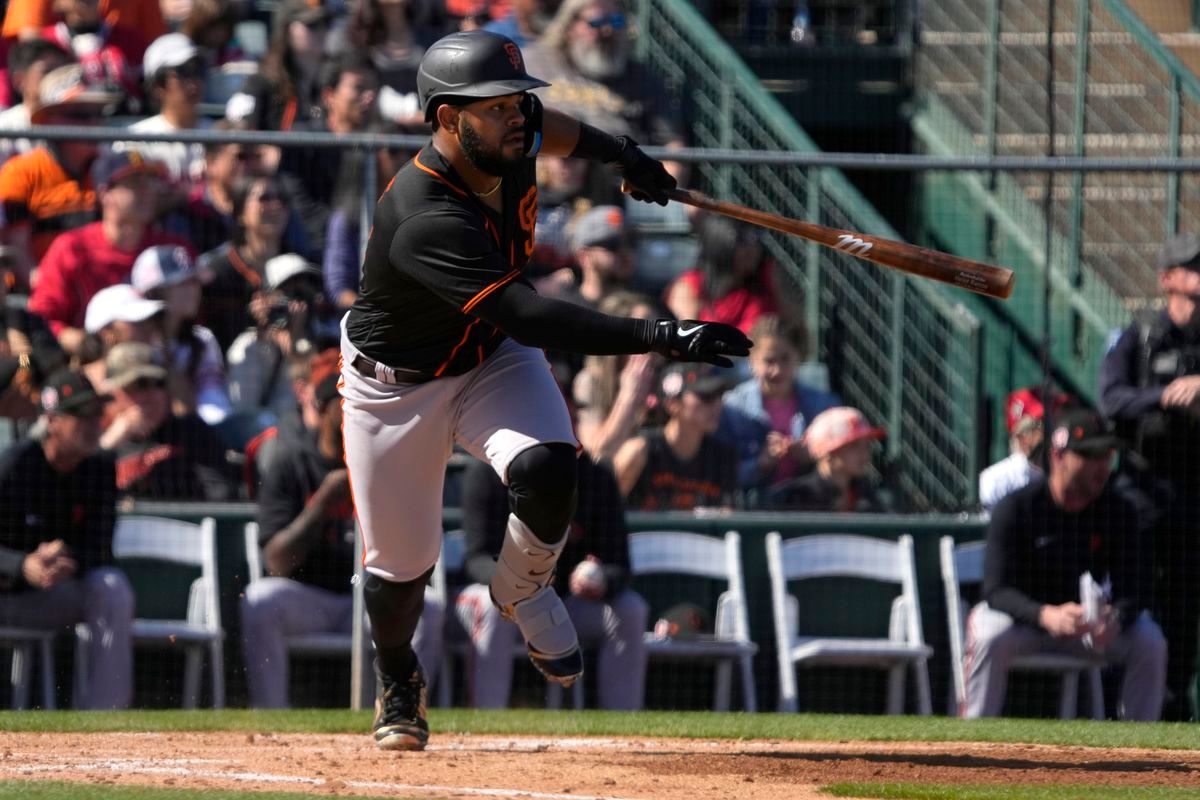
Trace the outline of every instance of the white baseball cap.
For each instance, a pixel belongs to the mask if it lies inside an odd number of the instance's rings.
[[[158,38],[146,48],[143,58],[143,71],[146,78],[152,78],[161,70],[180,66],[201,55],[200,51],[189,37],[181,33],[168,33]]]
[[[164,309],[162,301],[144,299],[130,284],[117,284],[105,288],[96,293],[88,303],[85,314],[85,330],[91,334],[95,334],[116,321],[139,322],[150,318]]]
[[[310,275],[320,280],[324,276],[319,267],[299,255],[293,254],[284,254],[269,259],[264,266],[267,287],[272,290],[278,289],[282,284],[291,279],[303,275]]]

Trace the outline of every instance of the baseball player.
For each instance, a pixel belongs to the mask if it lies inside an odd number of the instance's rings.
[[[432,140],[394,176],[379,200],[363,266],[360,297],[342,322],[342,386],[345,447],[352,491],[364,541],[365,591],[381,691],[374,722],[374,739],[382,750],[422,750],[428,738],[422,669],[410,647],[428,577],[439,555],[442,526],[440,502],[445,465],[456,443],[491,466],[507,487],[511,512],[489,592],[501,615],[517,624],[533,662],[548,680],[568,686],[582,674],[583,662],[572,621],[551,585],[576,500],[576,442],[565,403],[541,348],[601,354],[656,352],[672,358],[732,365],[727,356],[746,356],[752,343],[736,328],[709,322],[625,319],[539,296],[521,273],[533,249],[538,197],[534,158],[540,153],[590,159],[615,165],[635,199],[665,204],[676,181],[628,137],[614,137],[543,106],[530,90],[548,84],[526,74],[522,52],[507,36],[473,30],[446,36],[428,48],[418,70],[418,91],[425,117],[433,126]]]

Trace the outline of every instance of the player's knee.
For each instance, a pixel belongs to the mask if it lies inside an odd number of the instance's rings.
[[[403,582],[387,581],[371,573],[367,574],[364,584],[364,603],[371,621],[372,636],[378,648],[408,645],[411,641],[423,609],[425,588],[431,571],[414,580]]]
[[[520,453],[508,466],[510,510],[543,542],[554,543],[560,541],[575,509],[576,500],[577,452],[571,444],[555,442],[536,445]]]

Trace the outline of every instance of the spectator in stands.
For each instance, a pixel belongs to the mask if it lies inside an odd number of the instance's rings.
[[[1125,667],[1118,713],[1126,720],[1153,721],[1161,717],[1165,689],[1167,641],[1147,611],[1151,593],[1150,560],[1141,548],[1142,533],[1135,507],[1107,486],[1119,440],[1096,414],[1079,408],[1056,416],[1050,438],[1050,475],[1006,496],[995,507],[987,532],[983,601],[972,610],[967,623],[966,700],[962,715],[969,718],[1000,715],[1003,710],[1009,669],[1016,656],[1043,653],[1102,659]],[[1081,576],[1086,572],[1105,590],[1093,617],[1081,595]]]
[[[545,32],[558,9],[561,0],[513,0],[510,11],[505,16],[489,22],[483,26],[485,30],[491,31],[508,37],[520,48],[524,50]]]
[[[198,115],[198,106],[202,99],[206,66],[203,55],[193,42],[181,33],[169,33],[157,39],[146,49],[143,63],[147,98],[160,113],[129,125],[132,132],[167,134],[194,129],[211,128],[211,121]],[[204,149],[202,145],[177,142],[116,142],[113,149],[131,149],[140,152],[144,157],[164,164],[171,181],[185,194],[190,184],[201,178],[204,162]]]
[[[583,121],[616,135],[630,135],[643,144],[680,148],[685,142],[681,110],[678,103],[669,98],[660,83],[646,68],[631,59],[633,46],[625,3],[620,0],[564,0],[541,39],[524,49],[527,69],[552,85],[537,92],[549,106],[577,116]]]
[[[265,310],[254,316],[262,322],[241,334],[228,349],[229,389],[234,408],[241,410],[270,409],[278,419],[295,407],[296,399],[285,366],[293,352],[317,351],[337,342],[333,334],[337,324],[330,325],[328,317],[322,318],[315,298],[321,294],[321,273],[319,268],[296,254],[284,254],[271,259],[265,266],[265,291],[256,295],[255,302]]]
[[[67,366],[67,358],[48,329],[36,324],[39,317],[23,314],[16,314],[10,309],[5,335],[0,338],[0,416],[11,419],[34,420],[40,411],[40,390],[49,376]],[[5,291],[0,280],[0,303]]]
[[[85,697],[75,697],[75,707],[101,709],[127,708],[132,697],[132,648],[133,592],[125,576],[114,567],[111,548],[117,501],[114,464],[110,456],[97,452],[104,401],[82,374],[63,369],[51,376],[39,395],[46,422],[45,437],[19,440],[0,456],[0,626],[69,630],[82,621],[91,627]]]
[[[70,230],[96,219],[96,194],[89,182],[80,176],[87,176],[89,164],[96,158],[96,145],[89,142],[59,142],[54,148],[38,147],[25,154],[11,158],[0,167],[0,196],[5,224],[3,230],[3,243],[15,248],[20,260],[15,271],[17,288],[28,289],[32,270],[60,232]],[[47,73],[40,85],[40,108],[30,116],[34,125],[94,125],[120,101],[119,94],[85,85],[81,65],[69,64]]]
[[[883,512],[891,510],[892,503],[889,497],[870,482],[867,476],[871,466],[871,441],[885,438],[886,434],[882,428],[873,427],[859,409],[839,405],[824,411],[816,416],[806,430],[800,444],[805,447],[816,465],[805,474],[769,489],[765,505],[770,508],[785,510],[841,512]]]
[[[1006,423],[1010,438],[1010,456],[984,469],[979,476],[979,500],[985,511],[989,511],[1006,495],[1042,476],[1041,467],[1045,408],[1041,398],[1042,390],[1040,386],[1031,386],[1009,393],[1006,407]],[[1069,396],[1060,394],[1055,397],[1054,408],[1055,413],[1069,402]]]
[[[115,346],[124,342],[140,342],[162,351],[163,345],[161,317],[164,312],[164,304],[160,301],[143,298],[129,283],[118,283],[100,290],[89,301],[85,315],[84,330],[86,334],[78,358],[83,364],[82,370],[95,385],[106,389],[107,371],[104,359]]]
[[[701,245],[699,266],[680,275],[666,290],[666,305],[680,319],[696,319],[721,322],[733,325],[748,333],[763,314],[786,315],[777,302],[777,293],[773,278],[774,262],[765,251],[758,228],[745,224],[739,224],[720,216],[706,216],[698,220],[698,237]]]
[[[842,403],[837,395],[806,386],[796,379],[796,369],[803,352],[804,332],[772,314],[763,314],[748,333],[755,343],[749,361],[753,377],[736,386],[725,398],[718,436],[737,448],[739,460],[739,482],[744,489],[761,491],[774,484],[791,480],[812,468],[813,459],[801,440],[806,428],[820,413]]]
[[[208,425],[218,425],[225,420],[231,410],[224,372],[224,360],[215,336],[209,329],[196,323],[200,311],[201,285],[194,259],[185,247],[160,245],[145,249],[134,263],[131,278],[132,287],[145,298],[163,302],[162,334],[169,357],[169,388],[173,415],[182,416],[195,412]]]
[[[1167,240],[1158,254],[1157,265],[1166,307],[1143,314],[1123,330],[1103,360],[1099,380],[1099,406],[1136,453],[1122,460],[1121,489],[1138,503],[1140,513],[1152,519],[1156,566],[1156,616],[1162,621],[1171,645],[1170,692],[1178,698],[1186,697],[1198,651],[1197,638],[1200,625],[1200,595],[1193,589],[1200,580],[1200,548],[1196,548],[1196,531],[1200,523],[1200,468],[1195,457],[1200,450],[1200,295],[1200,237],[1187,232]]]
[[[227,351],[235,338],[252,325],[264,326],[266,322],[266,307],[261,301],[252,303],[254,296],[262,287],[265,263],[284,251],[284,238],[289,216],[289,208],[278,181],[271,177],[256,175],[237,182],[232,195],[232,215],[234,225],[229,241],[200,257],[200,270],[207,278],[203,292],[204,321],[215,334],[222,349]]]
[[[80,63],[86,83],[122,93],[126,110],[136,113],[140,109],[142,96],[140,70],[148,40],[143,39],[139,31],[116,21],[104,20],[96,0],[54,0],[54,9],[62,20],[42,29],[42,36],[74,56]]]
[[[30,300],[30,309],[47,320],[65,350],[78,355],[82,344],[84,313],[90,298],[102,288],[129,280],[134,260],[145,248],[157,245],[191,246],[185,241],[151,227],[161,193],[164,170],[158,162],[145,160],[137,151],[105,153],[97,159],[91,170],[92,182],[98,190],[101,220],[61,234],[50,247],[40,265],[37,282]]]
[[[634,264],[622,208],[610,205],[602,205],[593,208],[580,215],[570,226],[569,232],[574,260],[578,266],[580,276],[577,282],[558,292],[560,297],[596,309],[600,302],[614,290],[627,288],[633,273]]]
[[[536,161],[538,189],[538,214],[536,228],[537,234],[529,269],[535,274],[555,275],[555,271],[571,266],[571,247],[567,232],[571,223],[586,206],[580,198],[586,183],[589,164],[586,160],[540,155]]]
[[[197,415],[172,416],[167,388],[168,371],[156,358],[155,350],[149,345],[139,342],[123,342],[112,348],[105,358],[107,384],[114,397],[100,444],[117,455],[117,488],[124,494],[138,499],[165,500],[227,501],[235,498],[234,472],[225,457],[224,448],[214,432]]]
[[[269,48],[263,59],[259,72],[248,79],[242,90],[231,97],[226,106],[226,117],[234,122],[247,122],[253,129],[290,131],[297,122],[311,121],[320,114],[318,73],[325,49],[326,39],[334,14],[332,4],[311,3],[306,0],[284,0],[277,7]]]
[[[363,0],[356,5],[347,30],[347,44],[359,53],[366,53],[376,68],[380,84],[380,111],[385,118],[414,132],[426,128],[416,89],[417,70],[426,46],[438,37],[431,31],[423,29],[415,23],[416,9],[412,0]]]
[[[660,387],[661,401],[668,420],[661,429],[650,430],[625,442],[613,457],[614,470],[621,490],[631,510],[692,510],[698,508],[733,507],[738,490],[736,450],[714,437],[719,420],[725,382],[704,364],[670,364],[663,372]]]
[[[282,427],[278,437],[279,454],[264,473],[259,499],[259,540],[267,577],[250,583],[241,599],[243,645],[251,707],[280,708],[288,706],[288,662],[286,640],[289,636],[320,633],[351,633],[353,618],[351,580],[354,570],[353,510],[341,434],[341,406],[338,400],[338,351],[330,348],[312,359],[309,379],[300,391],[302,427]],[[425,606],[414,641],[414,648],[428,671],[435,674],[441,660],[440,650],[443,609],[427,589]]]
[[[32,126],[32,115],[41,108],[41,96],[40,89],[43,78],[52,71],[69,63],[71,57],[55,44],[39,39],[14,43],[8,51],[8,76],[16,93],[22,101],[0,112],[0,130],[26,129]],[[43,142],[36,143],[23,139],[0,139],[0,162],[16,154],[27,153],[36,146],[41,147]]]
[[[664,359],[654,353],[629,355],[587,356],[583,368],[574,379],[571,395],[576,408],[576,433],[581,444],[591,457],[598,462],[609,462],[617,451],[644,421],[654,396],[653,389]],[[598,308],[601,312],[617,316],[654,319],[660,315],[650,298],[619,289],[601,301]]]
[[[143,42],[149,42],[166,32],[161,12],[159,0],[99,0],[99,15],[106,23],[136,30]],[[42,37],[42,30],[60,20],[62,12],[54,6],[54,0],[10,0],[7,6],[1,35],[5,38],[18,37],[25,40]]]
[[[342,208],[356,220],[362,205],[364,167],[366,159],[376,157],[374,152],[299,147],[286,149],[281,156],[279,171],[292,204],[302,219],[307,237],[316,252],[324,252],[331,211]],[[295,130],[319,133],[349,134],[366,132],[375,121],[379,79],[375,66],[363,53],[351,52],[331,59],[323,66],[320,75],[320,97],[324,118],[296,125]]]
[[[239,7],[229,0],[194,0],[187,16],[179,26],[178,32],[185,36],[204,52],[206,63],[218,67],[227,63],[245,60],[245,55],[234,44],[235,30],[240,18]]]
[[[565,596],[565,605],[584,648],[598,654],[596,681],[600,708],[616,710],[639,710],[643,703],[646,656],[644,640],[649,611],[646,601],[628,586],[628,538],[619,488],[610,470],[583,453],[578,460],[578,500],[557,571],[556,590]],[[471,583],[460,592],[455,601],[456,618],[470,641],[471,703],[478,708],[502,708],[508,706],[515,645],[521,641],[516,625],[503,620],[489,597],[488,586],[497,567],[492,553],[503,542],[509,511],[508,492],[493,468],[477,460],[465,469],[463,488],[463,524],[466,534],[464,570]]]

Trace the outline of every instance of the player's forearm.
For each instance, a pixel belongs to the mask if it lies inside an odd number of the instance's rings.
[[[580,123],[575,117],[544,107],[543,112],[541,153],[552,156],[565,157],[570,156],[575,148],[579,137],[580,129]]]
[[[607,315],[579,305],[538,295],[531,287],[522,283],[512,283],[478,306],[478,315],[521,344],[532,347],[557,349],[591,355],[617,355],[649,352],[653,340],[655,322]]]

